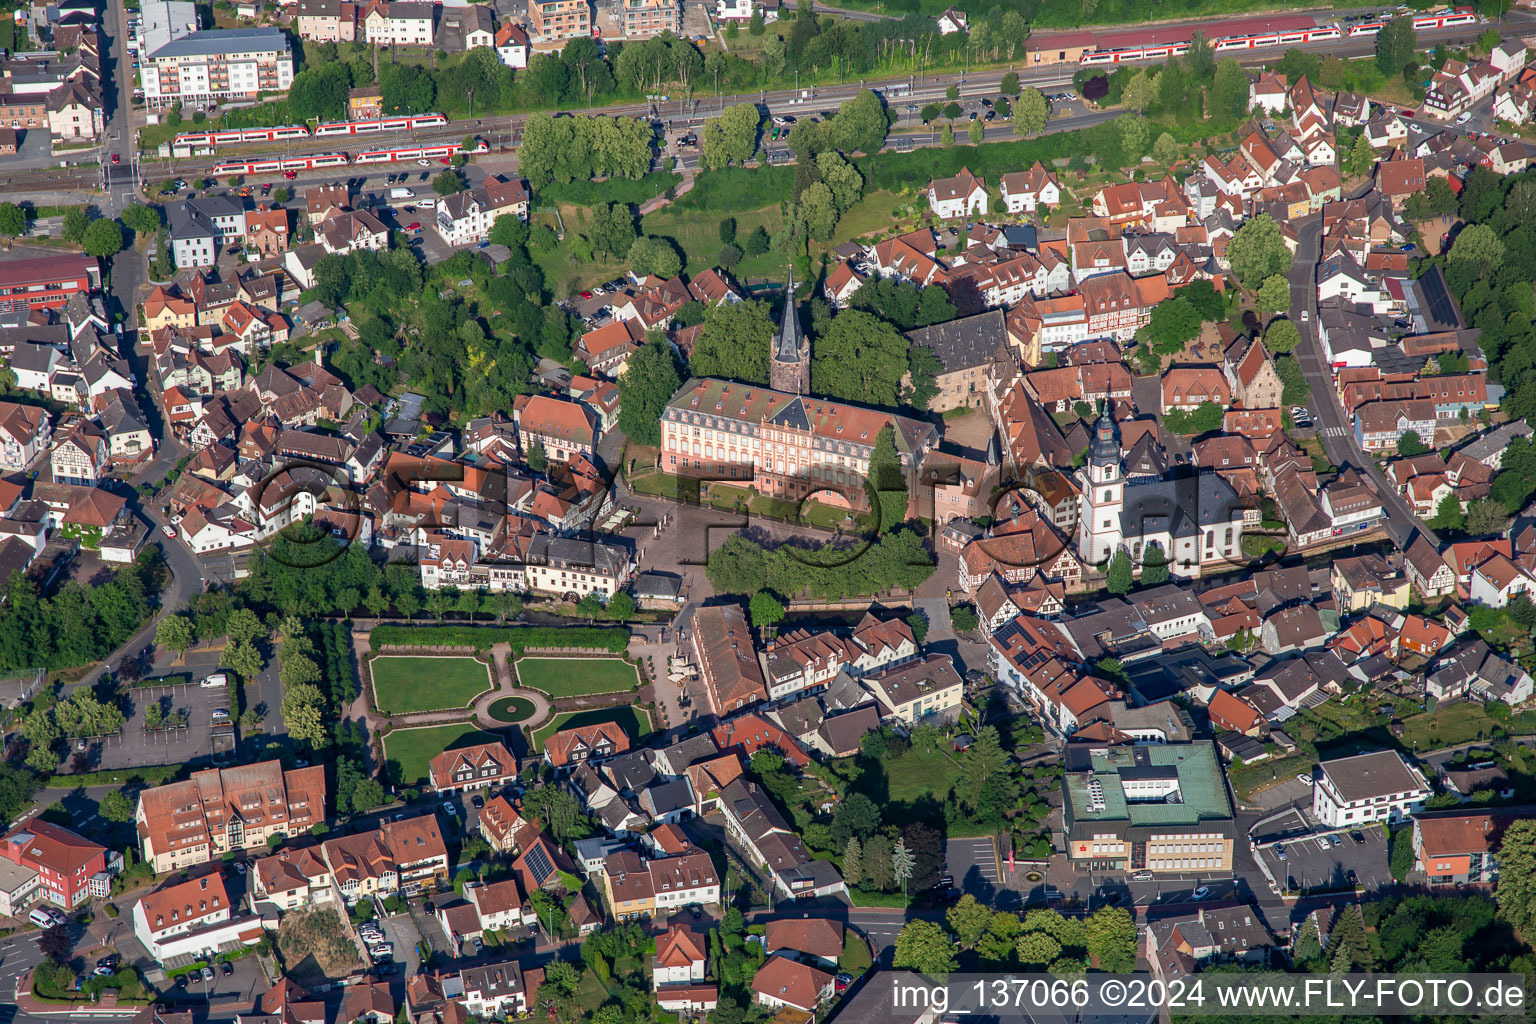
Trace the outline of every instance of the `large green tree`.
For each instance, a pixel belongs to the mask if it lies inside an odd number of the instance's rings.
[[[1410,17],[1397,17],[1388,21],[1376,36],[1375,57],[1377,68],[1386,76],[1395,77],[1401,74],[1414,57],[1416,49],[1416,35]]]
[[[704,121],[700,136],[702,159],[706,167],[713,169],[723,168],[733,163],[745,164],[757,149],[761,115],[755,104],[746,103],[729,107],[718,117]]]
[[[1044,129],[1049,116],[1049,105],[1043,93],[1038,88],[1030,87],[1023,91],[1013,105],[1013,119],[1015,133],[1021,137],[1035,134]]]
[[[124,242],[121,227],[117,221],[103,218],[91,222],[85,231],[82,240],[82,247],[86,254],[98,259],[108,259],[121,251]]]
[[[878,528],[883,531],[893,528],[907,518],[908,495],[906,481],[894,443],[894,429],[887,424],[878,434],[870,457],[867,488],[874,492],[872,499],[879,505],[881,512]]]
[[[752,384],[767,384],[769,356],[775,332],[769,305],[759,299],[745,302],[719,304],[709,308],[696,339],[690,362],[692,374],[703,377],[720,377]]]
[[[1261,213],[1249,219],[1238,229],[1229,242],[1227,252],[1229,264],[1244,287],[1256,289],[1269,277],[1285,274],[1290,267],[1293,257],[1275,221],[1267,214]]]
[[[896,940],[892,966],[897,969],[906,969],[929,975],[945,975],[955,970],[958,965],[953,941],[940,925],[934,922],[920,919],[908,922],[903,928]]]
[[[828,320],[812,348],[811,389],[816,393],[869,405],[890,407],[899,403],[902,381],[908,369],[908,342],[894,327],[869,313],[858,310],[844,310]]]
[[[1522,819],[1510,823],[1501,836],[1498,858],[1500,871],[1495,892],[1500,916],[1524,936],[1536,935],[1536,820]]]
[[[1105,907],[1095,912],[1086,922],[1086,943],[1088,952],[1101,970],[1110,973],[1128,973],[1135,970],[1137,929],[1134,921],[1128,911],[1120,907]]]
[[[659,423],[667,403],[680,387],[682,382],[673,350],[664,337],[647,339],[627,360],[625,369],[618,379],[621,401],[618,425],[627,437],[639,444],[653,446],[660,444]]]

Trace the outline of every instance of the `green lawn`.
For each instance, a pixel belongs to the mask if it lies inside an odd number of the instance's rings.
[[[410,729],[397,729],[384,736],[385,758],[399,763],[401,784],[409,786],[424,782],[427,778],[430,760],[442,751],[501,740],[501,736],[479,730],[474,724],[465,723]]]
[[[488,715],[495,720],[512,724],[524,721],[532,715],[536,709],[534,704],[525,698],[512,696],[501,698],[493,701],[487,710]]]
[[[642,233],[673,239],[687,257],[685,269],[691,274],[720,265],[717,258],[722,246],[719,236],[719,226],[724,217],[664,207],[642,218]],[[747,237],[759,226],[763,226],[770,236],[776,235],[782,227],[781,211],[775,206],[735,213],[737,246],[744,247]],[[782,254],[770,252],[757,257],[746,258],[731,272],[740,280],[761,276],[777,279],[783,276],[784,260]]]
[[[388,715],[469,707],[475,698],[492,688],[489,668],[483,663],[469,657],[420,657],[378,656],[370,662],[375,698],[380,710]]]
[[[920,749],[913,747],[900,756],[882,758],[879,762],[885,773],[885,799],[890,802],[912,802],[925,797],[942,801],[947,797],[951,788],[960,775],[959,761],[949,751],[934,749]]]
[[[1466,702],[1458,702],[1432,712],[1413,716],[1403,720],[1404,731],[1401,740],[1405,747],[1422,751],[1458,745],[1488,738],[1495,727],[1500,728],[1510,735],[1529,735],[1536,731],[1536,713],[1528,712],[1511,716],[1503,722],[1498,722],[1488,716],[1482,705]]]
[[[644,710],[631,706],[621,706],[613,708],[570,712],[557,715],[547,724],[532,734],[534,752],[542,752],[544,741],[555,732],[563,729],[609,721],[618,723],[630,738],[632,745],[640,744],[651,731],[649,716]]]
[[[614,658],[521,658],[515,663],[519,685],[541,691],[553,697],[576,696],[627,691],[638,687],[639,679],[636,669],[624,661]]]

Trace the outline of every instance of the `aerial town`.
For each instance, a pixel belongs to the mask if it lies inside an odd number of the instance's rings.
[[[1536,976],[1536,167],[1536,13],[1525,3],[1292,10],[1246,0],[1189,3],[1175,19],[1129,0],[493,0],[0,2],[0,1017],[136,1024],[461,1024],[518,1019],[571,1024],[942,1024],[934,1006],[892,1008],[881,985],[905,972],[1089,979],[1424,973]]]

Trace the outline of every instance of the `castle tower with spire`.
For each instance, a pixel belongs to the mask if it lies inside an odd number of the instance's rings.
[[[770,387],[777,391],[802,395],[809,391],[810,368],[810,349],[808,340],[801,331],[795,304],[792,270],[787,280],[782,321],[770,355]]]
[[[1112,415],[1111,403],[1107,397],[1096,425],[1085,466],[1079,470],[1080,506],[1078,548],[1079,557],[1089,566],[1106,563],[1123,544],[1124,481],[1122,463],[1122,449],[1118,425]]]

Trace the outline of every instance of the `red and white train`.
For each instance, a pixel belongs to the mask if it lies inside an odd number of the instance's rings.
[[[1362,22],[1344,30],[1335,25],[1233,36],[1210,41],[1213,49],[1219,53],[1320,42],[1339,39],[1343,36],[1367,36],[1376,34],[1386,25],[1385,21]],[[1188,41],[1137,47],[1091,50],[1082,55],[1079,62],[1085,65],[1101,65],[1170,58],[1183,55],[1191,49]],[[1413,26],[1417,31],[1475,23],[1478,17],[1472,9],[1466,7],[1413,17]]]
[[[1471,24],[1477,22],[1477,16],[1473,9],[1464,7],[1413,17],[1412,22],[1413,28],[1417,31]],[[1352,36],[1375,36],[1388,24],[1385,19],[1354,24],[1347,33]]]
[[[464,151],[459,143],[440,144],[389,149],[366,150],[357,154],[351,162],[356,164],[398,162],[424,159],[449,157]],[[489,152],[489,148],[484,141],[477,141],[476,147],[468,152],[481,153]]]
[[[320,123],[313,132],[315,137],[338,135],[353,135],[446,126],[450,120],[440,114],[433,113],[421,115]]]
[[[339,135],[350,135],[400,131],[446,126],[450,123],[447,117],[437,112],[421,115],[320,123],[312,130],[306,125],[290,125],[266,128],[235,129],[200,132],[181,133],[174,137],[173,146],[180,148],[209,148],[218,146]]]
[[[285,140],[299,138],[308,138],[310,134],[308,127],[303,125],[288,125],[277,127],[221,130],[217,131],[182,133],[174,137],[173,145],[177,147],[196,148],[235,144]]]
[[[346,153],[330,153],[287,157],[228,161],[214,165],[211,172],[216,175],[255,174],[289,171],[297,171],[344,166],[350,162]]]

